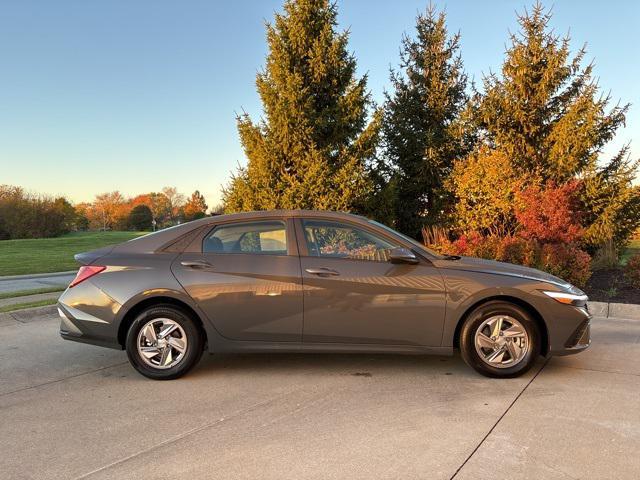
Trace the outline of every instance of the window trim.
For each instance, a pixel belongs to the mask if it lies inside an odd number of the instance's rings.
[[[264,217],[249,219],[238,219],[211,224],[210,228],[206,229],[199,242],[199,252],[204,255],[254,255],[262,257],[275,257],[298,256],[297,242],[294,231],[294,226],[291,218],[275,216],[273,217]],[[280,222],[284,225],[287,245],[287,249],[286,253],[266,253],[244,252],[206,252],[204,249],[204,241],[212,234],[214,230],[220,227],[225,227],[240,224],[268,223],[269,222]]]
[[[304,221],[322,221],[346,225],[353,228],[364,230],[373,235],[380,237],[393,244],[408,248],[415,253],[413,247],[407,247],[406,243],[400,239],[390,235],[373,227],[360,223],[347,220],[328,217],[296,217],[295,220],[296,235],[299,240],[298,249],[300,253],[300,257],[319,259],[331,259],[382,264],[388,264],[391,262],[376,260],[367,260],[355,258],[343,257],[336,257],[316,255],[311,255],[308,248],[304,228]],[[418,258],[422,259],[423,255],[417,254]]]

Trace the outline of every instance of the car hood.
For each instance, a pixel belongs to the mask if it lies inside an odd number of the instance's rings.
[[[577,293],[580,292],[577,288],[560,278],[545,272],[535,269],[518,265],[502,262],[471,257],[452,257],[450,258],[438,259],[434,263],[440,268],[476,272],[499,275],[504,275],[523,278],[538,281],[546,282]]]

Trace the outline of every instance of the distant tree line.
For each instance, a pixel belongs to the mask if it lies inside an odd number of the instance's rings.
[[[154,229],[159,229],[205,217],[208,207],[202,194],[197,189],[188,199],[174,187],[165,187],[161,191],[142,194],[127,199],[118,191],[109,192],[96,195],[94,202],[77,204],[76,210],[88,228],[95,230],[129,230],[148,231]]]
[[[8,185],[0,185],[0,239],[51,237],[58,236],[75,228],[76,224],[76,213],[72,204],[62,197],[51,197],[26,193],[22,188]]]
[[[449,35],[445,15],[431,7],[417,17],[415,32],[402,38],[399,66],[391,71],[390,88],[382,105],[374,105],[364,77],[356,77],[356,57],[347,50],[348,32],[337,31],[337,5],[329,0],[288,0],[267,29],[268,53],[264,70],[257,74],[256,85],[265,113],[258,122],[243,114],[237,118],[238,130],[248,163],[237,170],[223,192],[226,212],[280,208],[334,209],[364,214],[384,222],[443,251],[497,258],[550,270],[583,284],[589,276],[591,257],[607,252],[614,258],[640,224],[640,187],[632,185],[638,170],[638,161],[630,158],[628,144],[611,158],[605,158],[602,151],[625,121],[629,105],[611,103],[610,96],[602,94],[590,63],[584,65],[585,48],[571,56],[569,36],[558,37],[550,26],[551,14],[539,3],[518,17],[520,31],[511,35],[501,70],[483,77],[481,88],[469,84],[460,53],[460,34]]]
[[[54,198],[26,193],[22,188],[2,184],[0,188],[0,240],[8,239],[54,237],[76,230],[126,230],[149,231],[197,219],[206,216],[208,207],[202,194],[196,190],[188,199],[173,187],[165,187],[162,191],[138,195],[132,198],[126,198],[118,191],[98,194],[93,202],[81,203],[74,206],[66,199],[62,197]],[[211,213],[219,212],[219,208]]]
[[[196,190],[188,199],[174,187],[165,187],[161,191],[142,194],[127,199],[118,191],[103,193],[96,196],[94,202],[77,204],[76,209],[81,217],[86,220],[87,227],[96,230],[136,230],[143,231],[168,227],[180,223],[197,219],[206,216],[208,207],[202,194]]]

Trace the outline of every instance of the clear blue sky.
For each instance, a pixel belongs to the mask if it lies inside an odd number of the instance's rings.
[[[65,1],[4,0],[0,5],[0,183],[18,184],[32,191],[66,195],[75,202],[91,200],[96,193],[118,189],[127,195],[156,190],[171,184],[187,195],[197,188],[204,193],[211,207],[220,200],[220,190],[237,164],[246,162],[235,129],[235,113],[244,109],[257,119],[261,106],[254,87],[255,73],[263,67],[266,50],[264,25],[281,6],[281,1],[145,1],[139,0]],[[600,85],[617,99],[634,104],[626,124],[609,151],[631,140],[634,157],[640,157],[640,66],[637,35],[640,24],[640,1],[605,2],[576,0],[553,3],[553,27],[561,34],[570,30],[575,49],[588,42],[588,59],[595,59]],[[339,2],[340,27],[351,29],[350,48],[357,56],[360,74],[368,73],[372,96],[379,102],[388,83],[388,67],[397,63],[401,34],[412,31],[416,12],[426,9],[427,1],[345,0]],[[509,32],[516,28],[515,11],[522,11],[525,1],[436,1],[436,6],[447,8],[449,29],[462,32],[462,55],[469,75],[479,81],[483,72],[499,69]]]

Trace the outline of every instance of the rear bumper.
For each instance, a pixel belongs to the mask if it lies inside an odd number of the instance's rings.
[[[118,326],[115,321],[116,315],[121,306],[88,280],[70,289],[67,289],[59,299],[57,306],[60,319],[60,334],[63,339],[118,349],[123,349],[118,342]]]
[[[83,320],[78,319],[69,313],[69,309],[59,303],[58,306],[58,313],[61,320],[59,333],[63,339],[82,343],[95,345],[110,348],[122,350],[124,348],[115,340],[92,332],[82,327]]]

